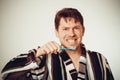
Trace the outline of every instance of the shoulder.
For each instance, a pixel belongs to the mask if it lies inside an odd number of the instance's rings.
[[[95,58],[97,58],[101,60],[105,60],[106,61],[107,60],[105,56],[101,53],[96,51],[87,50],[87,54],[88,53],[90,57]]]
[[[88,50],[87,55],[87,59],[91,62],[93,66],[97,66],[98,67],[102,66],[103,69],[105,66],[108,68],[108,63],[106,57],[104,57],[101,53],[93,51]]]

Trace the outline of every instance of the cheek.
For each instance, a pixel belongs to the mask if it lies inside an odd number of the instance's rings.
[[[78,31],[80,32],[76,32],[77,37],[81,37],[83,35],[82,31]]]
[[[63,32],[59,32],[58,37],[60,39],[64,38],[65,34]]]
[[[82,30],[78,33],[81,38],[84,34],[84,31]]]
[[[60,36],[61,39],[65,39],[66,35],[65,33],[61,33]]]

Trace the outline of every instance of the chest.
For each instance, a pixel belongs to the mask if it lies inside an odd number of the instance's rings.
[[[73,65],[77,72],[79,72],[80,64],[80,58],[74,58],[72,59],[71,60]]]

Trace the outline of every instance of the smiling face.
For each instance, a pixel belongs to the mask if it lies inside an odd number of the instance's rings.
[[[68,48],[72,47],[76,47],[76,48],[80,47],[80,46],[82,39],[82,38],[84,34],[84,28],[79,21],[75,21],[75,19],[70,17],[66,18],[61,18],[59,24],[58,29],[55,30],[56,35],[59,39],[61,43],[64,47],[68,47]]]

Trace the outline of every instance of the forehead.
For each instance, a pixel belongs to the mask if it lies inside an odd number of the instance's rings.
[[[73,19],[75,18],[70,17],[64,18],[62,17],[60,20],[60,25],[65,24],[71,24],[80,25],[80,21]]]

